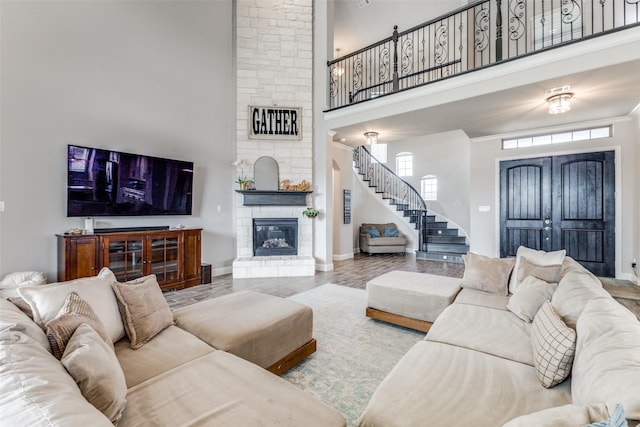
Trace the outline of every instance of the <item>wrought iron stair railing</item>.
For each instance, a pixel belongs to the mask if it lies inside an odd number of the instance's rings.
[[[355,169],[363,176],[363,180],[379,194],[399,211],[419,230],[419,250],[426,250],[426,233],[425,229],[427,210],[426,203],[418,191],[410,184],[398,176],[385,165],[377,160],[369,151],[365,146],[359,146],[353,150],[353,160]]]
[[[345,56],[327,62],[329,85],[328,111],[427,84],[446,78],[477,70],[560,46],[640,25],[640,0],[480,0],[408,30],[399,32],[395,26],[392,36]]]

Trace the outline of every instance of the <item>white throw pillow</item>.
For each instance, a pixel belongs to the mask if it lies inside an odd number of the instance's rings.
[[[524,255],[530,262],[540,266],[544,266],[562,264],[566,255],[566,250],[563,250],[551,252],[547,252],[540,250],[531,249],[523,246],[520,246],[517,251],[515,264],[509,283],[509,289],[510,293],[515,293],[518,285],[518,272],[520,260]]]
[[[121,417],[126,405],[127,388],[124,374],[113,349],[102,338],[92,327],[83,322],[75,331],[68,343],[61,361],[64,367],[74,379],[86,400],[99,410],[116,425]]]
[[[10,273],[4,276],[0,283],[0,298],[6,299],[18,297],[18,288],[24,286],[34,286],[41,285],[46,283],[46,279],[43,274],[43,273],[35,271],[28,271],[26,272],[20,272]]]
[[[636,316],[612,298],[599,298],[588,301],[577,323],[577,346],[572,378],[572,399],[574,404],[587,404],[591,402],[606,402],[611,409],[617,403],[621,403],[628,419],[640,420],[640,323]]]
[[[507,309],[515,314],[521,319],[527,322],[532,322],[537,312],[545,301],[550,301],[553,294],[557,286],[557,283],[550,283],[532,276],[528,276],[518,287],[515,293],[511,296],[507,305]]]
[[[538,379],[545,388],[549,388],[561,383],[570,375],[576,349],[576,332],[565,324],[555,311],[550,302],[545,301],[534,318],[531,329],[531,338],[534,360],[534,365]]]
[[[116,276],[107,268],[103,268],[97,276],[78,279],[70,281],[50,284],[33,287],[21,287],[18,291],[20,295],[31,307],[35,321],[41,328],[45,329],[47,324],[57,316],[66,299],[68,294],[74,291],[89,304],[104,327],[111,340],[115,342],[125,336],[125,332],[117,301],[111,287],[112,283],[116,282]]]
[[[16,306],[8,300],[0,299],[0,313],[2,314],[0,320],[0,331],[21,331],[27,334],[44,347],[47,351],[51,352],[48,340],[43,330],[36,325],[33,321]]]

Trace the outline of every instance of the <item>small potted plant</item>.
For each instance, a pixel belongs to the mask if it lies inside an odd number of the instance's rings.
[[[319,212],[317,209],[311,207],[307,207],[302,213],[305,217],[312,218],[314,218],[318,216]]]

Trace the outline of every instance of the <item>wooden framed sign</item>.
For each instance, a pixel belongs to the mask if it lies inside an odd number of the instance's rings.
[[[302,140],[302,109],[298,107],[257,106],[256,106],[249,106],[248,135],[249,139],[266,140]]]

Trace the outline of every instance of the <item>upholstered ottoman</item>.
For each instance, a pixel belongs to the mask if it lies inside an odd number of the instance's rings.
[[[243,291],[207,300],[176,310],[174,314],[177,326],[195,335],[216,349],[226,351],[258,365],[278,375],[298,363],[316,350],[316,341],[312,338],[313,318],[312,308],[298,302],[253,291]]]
[[[427,332],[437,317],[447,306],[451,304],[461,289],[462,279],[419,273],[403,271],[391,271],[375,278],[368,282],[366,286],[367,294],[367,303],[366,315],[375,319],[422,331]]]

